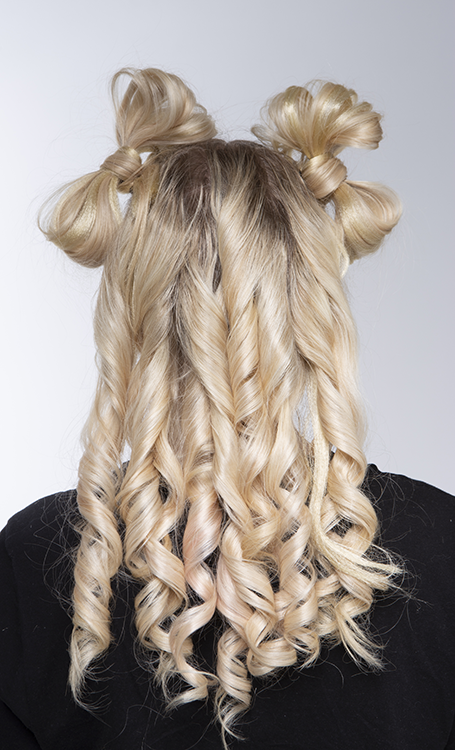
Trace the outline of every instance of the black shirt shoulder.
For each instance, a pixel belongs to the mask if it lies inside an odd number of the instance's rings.
[[[10,552],[14,555],[17,548],[31,543],[35,546],[40,546],[40,540],[45,541],[47,550],[49,544],[58,548],[65,548],[77,541],[76,529],[81,519],[77,506],[77,495],[76,490],[68,490],[44,497],[34,502],[11,517],[3,531],[6,544]]]
[[[369,465],[363,489],[372,501],[378,515],[380,531],[379,543],[400,556],[412,566],[414,561],[428,572],[432,571],[432,577],[436,579],[441,567],[445,567],[445,580],[448,585],[450,578],[455,584],[455,569],[452,573],[455,551],[455,497],[427,483],[397,474],[380,472],[376,466]]]

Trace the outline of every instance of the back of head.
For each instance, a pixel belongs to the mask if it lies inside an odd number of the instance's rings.
[[[292,87],[270,101],[263,125],[254,130],[261,142],[217,140],[212,120],[179,78],[152,69],[120,72],[114,79],[114,95],[123,73],[132,80],[117,108],[118,149],[98,170],[66,188],[47,225],[47,235],[77,261],[88,266],[105,265],[94,326],[100,366],[99,386],[85,435],[85,451],[80,467],[78,502],[84,521],[75,573],[71,684],[79,700],[85,675],[94,659],[108,647],[111,580],[122,565],[143,585],[135,604],[138,639],[145,649],[159,652],[157,674],[165,691],[170,676],[177,670],[188,684],[188,691],[173,697],[173,704],[201,698],[214,686],[216,711],[225,732],[250,701],[251,675],[265,675],[300,658],[305,665],[316,660],[322,642],[342,642],[353,657],[377,665],[370,638],[354,618],[370,609],[374,590],[388,588],[397,568],[373,542],[378,528],[375,511],[360,489],[367,465],[362,449],[363,423],[356,385],[356,333],[341,279],[350,261],[375,250],[400,217],[399,203],[392,192],[375,184],[348,181],[339,154],[344,147],[376,148],[381,137],[380,118],[367,103],[358,103],[355,93],[331,82],[310,88]],[[200,670],[192,655],[192,636],[219,612],[225,627],[219,638],[217,666],[212,676]],[[124,214],[120,208],[117,191],[132,193]],[[126,447],[132,452],[126,469],[121,462]]]

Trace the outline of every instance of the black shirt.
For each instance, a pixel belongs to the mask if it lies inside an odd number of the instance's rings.
[[[232,750],[435,750],[455,747],[455,538],[454,524],[455,498],[428,485],[402,476],[381,473],[370,465],[364,487],[374,503],[381,522],[381,544],[403,557],[410,575],[406,586],[414,591],[412,597],[392,595],[377,597],[371,615],[372,630],[382,642],[384,669],[379,673],[361,671],[340,646],[324,652],[314,667],[304,669],[288,668],[271,680],[253,679],[253,706],[237,726],[247,742],[229,741]],[[79,541],[72,524],[77,515],[75,491],[45,497],[14,516],[0,534],[0,746],[6,750],[201,750],[222,749],[219,727],[213,723],[211,703],[188,703],[166,716],[160,691],[135,657],[132,619],[134,586],[121,576],[115,583],[116,592],[112,626],[115,641],[97,668],[97,680],[88,683],[90,699],[98,708],[91,713],[75,705],[67,684],[69,661],[67,650],[72,626],[67,607],[71,593],[72,554]],[[196,652],[211,663],[217,625],[215,621],[194,638]]]

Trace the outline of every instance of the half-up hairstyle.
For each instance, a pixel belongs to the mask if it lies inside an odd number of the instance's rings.
[[[119,149],[96,171],[65,189],[46,227],[47,236],[85,266],[105,265],[94,323],[100,370],[98,388],[84,434],[84,454],[79,467],[78,502],[83,523],[74,574],[70,685],[77,701],[84,701],[84,678],[110,644],[111,580],[123,569],[140,584],[134,611],[138,642],[148,654],[169,706],[206,697],[212,692],[225,743],[237,716],[251,704],[251,677],[266,676],[287,665],[308,666],[317,659],[322,645],[342,643],[351,657],[373,667],[381,664],[365,623],[375,592],[389,589],[399,569],[377,544],[378,524],[373,506],[361,489],[367,465],[362,447],[364,429],[356,382],[356,332],[341,280],[348,261],[374,251],[399,219],[400,205],[393,192],[375,184],[346,181],[346,169],[337,156],[345,146],[376,148],[382,135],[378,115],[346,88],[328,82],[313,89],[292,87],[271,101],[263,125],[254,131],[263,142],[217,140],[212,120],[179,78],[154,69],[119,72],[113,82]],[[202,669],[193,650],[193,637],[217,616],[223,621],[213,673]],[[173,694],[170,678],[178,673],[188,688]],[[131,80],[121,102],[117,97],[118,83],[125,73]],[[126,212],[121,212],[117,191],[132,193]],[[126,468],[122,461],[126,449],[132,453]],[[332,201],[334,217],[326,209]]]

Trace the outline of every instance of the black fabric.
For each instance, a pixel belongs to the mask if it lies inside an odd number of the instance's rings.
[[[239,727],[247,742],[230,741],[231,750],[346,750],[436,750],[455,747],[454,717],[455,709],[455,543],[454,522],[455,498],[425,484],[402,476],[385,474],[370,465],[365,486],[376,507],[381,523],[383,545],[404,557],[414,591],[412,599],[401,596],[378,597],[371,616],[372,628],[384,645],[384,669],[380,674],[360,670],[339,646],[325,653],[313,668],[303,670],[288,669],[272,681],[254,680],[254,703]],[[42,499],[14,516],[0,535],[0,699],[0,746],[6,750],[147,750],[208,750],[222,747],[218,726],[213,724],[211,705],[195,701],[166,716],[158,690],[135,658],[131,613],[135,591],[125,578],[117,581],[113,621],[114,643],[100,665],[96,681],[88,683],[92,701],[98,702],[98,711],[91,713],[74,705],[67,684],[69,661],[67,650],[72,625],[65,604],[71,593],[72,551],[78,542],[73,527],[77,515],[75,491]],[[195,645],[197,653],[211,664],[216,624],[205,629]]]

